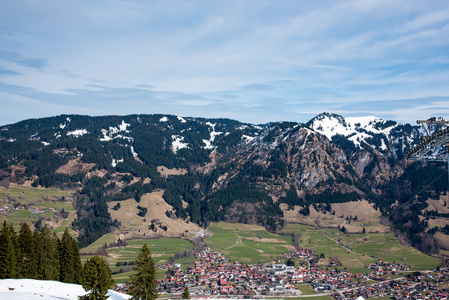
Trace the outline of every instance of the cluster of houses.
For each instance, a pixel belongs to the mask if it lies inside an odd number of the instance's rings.
[[[5,206],[0,207],[0,213],[5,212],[10,212],[11,210],[11,208],[7,205],[3,205]]]
[[[30,206],[28,209],[33,213],[43,213],[44,211],[44,210],[37,207]]]
[[[304,282],[308,282],[312,287],[315,291],[320,293],[329,292],[335,289],[342,289],[351,288],[355,286],[361,282],[358,281],[353,281],[352,278],[362,278],[361,274],[354,275],[348,272],[344,269],[340,271],[333,270],[327,271],[315,267],[311,267],[305,272]]]
[[[211,252],[209,247],[203,251],[195,254],[196,258],[194,266],[189,266],[187,270],[182,270],[179,265],[168,266],[174,271],[172,275],[168,276],[164,279],[159,281],[159,292],[173,294],[181,293],[187,285],[191,295],[204,296],[248,297],[253,298],[262,295],[269,295],[292,296],[299,295],[300,292],[291,279],[296,279],[300,282],[301,273],[296,267],[289,267],[284,264],[262,265],[248,265],[237,262],[230,262],[219,252]]]
[[[407,265],[390,263],[381,261],[365,266],[374,270],[366,274],[351,274],[344,269],[340,271],[334,270],[327,271],[314,266],[308,268],[288,266],[281,264],[248,265],[237,262],[230,262],[219,252],[211,252],[209,247],[197,254],[194,266],[189,266],[187,270],[182,270],[180,265],[168,264],[161,267],[172,270],[171,274],[164,279],[158,281],[160,293],[181,294],[187,285],[191,293],[198,296],[242,296],[246,297],[273,296],[293,296],[301,294],[296,285],[307,282],[318,293],[330,293],[335,290],[356,289],[366,285],[365,281],[369,279],[388,279],[388,276],[408,269]],[[290,257],[298,257],[310,260],[317,256],[313,249],[299,248],[290,253]]]
[[[349,299],[354,300],[360,297],[368,298],[379,297],[388,297],[399,300],[405,299],[412,300],[426,299],[435,300],[445,300],[449,299],[449,290],[439,288],[439,284],[446,282],[449,278],[448,273],[437,273],[433,275],[429,273],[429,274],[418,276],[413,279],[407,278],[396,280],[385,281],[348,290],[338,293],[333,294],[335,299]]]
[[[365,275],[368,279],[377,280],[389,279],[391,275],[394,275],[399,274],[405,271],[409,271],[410,267],[405,264],[399,263],[384,262],[382,258],[376,263],[372,263],[364,267],[371,269],[373,271],[366,274]]]
[[[317,255],[315,249],[307,248],[296,248],[295,250],[288,253],[288,254],[284,257],[293,259],[297,258],[310,260]]]
[[[399,299],[422,299],[422,293],[426,290],[427,299],[449,300],[447,291],[438,288],[439,283],[449,280],[449,274],[446,270],[439,273],[426,273],[411,279],[391,279],[390,277],[410,270],[407,265],[400,263],[392,263],[381,260],[366,266],[371,272],[364,274],[359,273],[355,274],[350,273],[345,270],[333,270],[327,271],[312,265],[308,268],[289,266],[282,264],[268,264],[248,265],[237,262],[230,262],[219,252],[211,252],[210,247],[194,255],[196,259],[193,265],[182,271],[181,264],[169,263],[159,267],[167,271],[167,278],[158,281],[158,291],[162,294],[168,294],[174,296],[181,295],[187,285],[192,297],[211,298],[246,298],[285,297],[297,296],[302,293],[298,289],[298,284],[307,283],[318,293],[324,293],[332,296],[336,299],[357,299],[361,297],[367,298],[383,296]],[[299,248],[289,254],[293,257],[299,257],[309,260],[316,258],[315,250]],[[126,285],[117,287],[126,293]],[[377,280],[371,284],[367,284],[367,280]]]
[[[12,209],[9,205],[5,205],[1,207],[0,208],[0,213],[4,213],[2,212],[8,213],[14,210],[25,210],[23,209],[29,210],[33,213],[43,213],[44,211],[44,210],[34,206],[28,206],[18,205],[17,207],[13,208]],[[48,209],[51,210],[55,210],[52,208]]]

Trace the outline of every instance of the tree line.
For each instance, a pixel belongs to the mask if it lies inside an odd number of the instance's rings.
[[[71,237],[66,227],[61,239],[45,225],[40,231],[35,228],[34,232],[27,223],[23,223],[18,233],[14,229],[13,224],[8,225],[5,219],[0,231],[0,279],[15,278],[24,278],[42,280],[52,280],[66,283],[81,284],[88,293],[79,299],[108,299],[107,292],[114,284],[111,271],[106,261],[100,256],[96,255],[87,260],[83,267],[81,261],[80,252],[75,238]],[[156,299],[158,295],[157,291],[156,270],[150,249],[145,242],[135,262],[133,262],[135,274],[131,276],[130,287],[130,293],[134,299]]]
[[[42,227],[41,231],[37,230],[32,231],[30,226],[24,222],[17,234],[13,226],[4,221],[0,233],[0,279],[13,278],[26,278],[42,280],[54,280],[69,283],[81,284],[81,275],[82,267],[79,249],[75,238],[70,237],[67,227],[61,238],[58,238],[55,232],[52,233],[46,225]]]

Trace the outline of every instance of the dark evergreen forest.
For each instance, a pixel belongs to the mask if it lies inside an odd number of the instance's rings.
[[[80,254],[76,239],[71,237],[67,229],[64,232],[61,238],[58,238],[55,233],[51,231],[46,225],[40,231],[36,229],[33,231],[27,223],[23,223],[18,234],[15,230],[12,224],[8,225],[5,220],[0,230],[0,279],[13,278],[26,278],[42,280],[53,280],[68,283],[82,284],[82,267]]]

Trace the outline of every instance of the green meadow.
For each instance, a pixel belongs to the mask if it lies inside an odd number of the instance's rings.
[[[304,295],[313,295],[317,294],[312,288],[310,285],[304,283],[302,284],[297,285],[299,292],[300,290],[303,294]]]
[[[267,263],[272,262],[281,257],[286,253],[293,248],[291,236],[269,233],[262,226],[228,223],[221,222],[219,223],[212,223],[208,229],[213,233],[212,237],[206,239],[205,241],[210,247],[212,251],[219,251],[230,260],[242,262],[248,264]]]
[[[62,191],[58,189],[52,188],[45,189],[41,188],[35,188],[27,186],[11,184],[9,188],[0,187],[0,205],[7,205],[11,210],[14,207],[9,203],[9,199],[14,199],[15,202],[25,206],[30,204],[45,211],[41,213],[33,213],[30,211],[25,209],[13,210],[8,213],[0,213],[0,223],[5,220],[9,223],[12,223],[17,231],[20,227],[20,223],[24,222],[28,222],[31,226],[41,218],[49,219],[54,216],[55,212],[60,211],[63,209],[67,212],[75,212],[71,200],[73,191]],[[68,223],[64,221],[58,227],[53,229],[59,232],[64,230]],[[74,219],[69,216],[69,220]]]
[[[7,203],[8,197],[13,199],[25,205],[32,203],[54,199],[61,199],[62,197],[67,198],[72,196],[74,191],[63,191],[59,189],[55,188],[37,188],[21,185],[11,184],[9,188],[0,187],[0,198],[3,203]]]
[[[434,268],[440,264],[439,259],[424,254],[410,247],[402,245],[392,233],[343,234],[342,232],[336,229],[325,229],[329,238],[325,237],[323,231],[314,227],[297,224],[288,224],[282,232],[296,232],[301,235],[300,242],[301,247],[314,248],[319,256],[322,252],[326,258],[333,257],[338,257],[342,263],[343,267],[347,268],[349,272],[358,273],[364,273],[368,271],[364,266],[381,258],[389,262],[398,262],[405,263],[411,266],[413,270],[425,270]],[[336,243],[338,242],[346,246],[351,250],[350,252]]]
[[[211,224],[209,229],[214,235],[204,241],[210,246],[212,251],[220,251],[230,260],[251,264],[258,263],[268,263],[281,259],[293,247],[291,233],[300,233],[300,246],[304,248],[314,248],[319,256],[322,252],[326,258],[338,257],[342,263],[341,268],[345,267],[349,272],[358,273],[365,273],[369,270],[364,267],[369,263],[376,262],[381,258],[390,262],[400,262],[408,264],[414,270],[426,270],[434,268],[440,264],[439,259],[424,254],[410,247],[402,245],[392,233],[344,234],[336,229],[325,229],[328,237],[326,238],[324,232],[316,227],[297,224],[288,224],[281,234],[268,233],[263,227],[254,225],[236,224],[220,222]],[[323,268],[327,268],[328,260],[323,259],[319,263]],[[350,251],[339,245],[338,242],[348,247]]]
[[[136,259],[141,249],[145,243],[150,247],[154,260],[156,264],[162,264],[170,261],[171,257],[172,257],[177,253],[181,251],[188,250],[193,250],[193,245],[190,241],[182,239],[170,238],[160,238],[162,239],[142,240],[132,240],[128,241],[128,246],[124,247],[117,247],[108,249],[108,253],[111,257],[107,259],[110,263],[114,264],[119,261],[130,261]]]
[[[126,262],[135,261],[141,249],[145,243],[150,247],[152,253],[153,259],[157,265],[162,265],[170,261],[171,258],[177,253],[186,250],[193,250],[193,244],[189,241],[183,239],[169,238],[160,238],[162,239],[130,240],[128,242],[128,246],[122,247],[107,248],[108,255],[106,259],[110,267],[112,272],[117,271],[126,266],[116,266],[117,262]],[[118,283],[129,281],[132,271],[113,275],[114,280]],[[96,242],[96,246],[101,245],[108,244],[114,241],[116,238],[112,239],[112,234],[108,234]],[[186,264],[192,264],[195,259],[191,257],[177,262],[186,267]],[[157,274],[158,278],[164,278],[166,270],[157,269]],[[91,248],[89,247],[81,249],[81,253],[87,254],[91,250],[98,249],[95,247]],[[82,260],[84,261],[91,257],[91,255],[82,255]]]
[[[80,249],[80,251],[82,254],[91,253],[95,253],[99,250],[101,246],[108,245],[116,241],[116,234],[114,233],[110,233],[103,235],[103,236],[95,241],[95,242],[84,248]]]

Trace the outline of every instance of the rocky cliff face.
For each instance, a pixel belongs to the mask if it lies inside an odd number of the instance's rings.
[[[407,163],[397,159],[397,153],[405,151],[411,147],[412,142],[405,131],[402,136],[392,138],[392,127],[384,133],[371,133],[365,128],[357,127],[346,136],[342,135],[337,136],[341,129],[329,128],[330,124],[338,123],[348,126],[344,119],[338,115],[330,121],[328,113],[322,118],[318,117],[305,125],[290,123],[282,123],[272,124],[261,130],[260,134],[249,142],[241,143],[214,160],[216,165],[225,166],[227,173],[219,175],[214,187],[223,187],[225,182],[239,174],[249,181],[254,183],[261,189],[266,190],[275,201],[284,195],[286,191],[292,186],[297,190],[299,196],[303,197],[307,194],[319,194],[323,192],[358,193],[361,197],[368,191],[381,194],[381,186],[402,174]],[[397,139],[408,140],[409,144],[396,143]],[[334,132],[336,135],[329,135],[328,132]],[[398,132],[393,133],[398,136]]]

